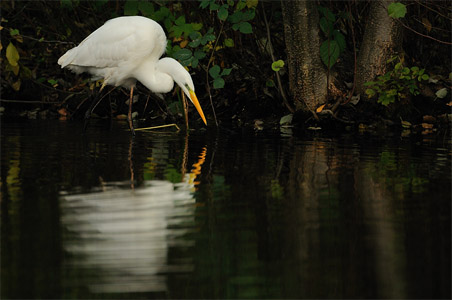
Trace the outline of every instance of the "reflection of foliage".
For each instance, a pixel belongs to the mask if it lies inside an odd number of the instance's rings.
[[[394,185],[394,190],[406,191],[410,191],[414,193],[418,193],[425,192],[426,186],[429,182],[428,178],[421,177],[417,176],[418,172],[416,172],[415,165],[411,164],[406,165],[397,158],[394,152],[387,151],[383,151],[380,155],[380,159],[377,174],[378,178],[384,179],[386,183]]]
[[[278,180],[274,179],[272,180],[271,181],[270,187],[271,191],[271,194],[274,199],[281,200],[284,196],[284,188],[280,185]]]
[[[214,175],[213,178],[213,186],[212,186],[214,197],[213,195],[213,199],[217,199],[222,200],[226,199],[231,196],[230,186],[225,183],[225,177],[222,175]]]
[[[165,179],[173,183],[177,183],[181,182],[182,178],[181,172],[177,170],[173,165],[169,164],[166,166],[165,173]]]

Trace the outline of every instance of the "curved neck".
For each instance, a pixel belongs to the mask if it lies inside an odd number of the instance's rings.
[[[135,78],[139,81],[150,90],[155,93],[165,93],[169,92],[173,89],[174,85],[174,80],[169,74],[168,70],[166,70],[165,65],[160,63],[160,61],[155,62],[153,59],[147,59],[141,63],[134,73]]]

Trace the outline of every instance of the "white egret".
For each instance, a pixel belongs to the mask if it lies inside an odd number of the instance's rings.
[[[194,105],[205,124],[207,124],[204,114],[195,93],[194,85],[191,77],[187,70],[176,60],[168,57],[160,58],[165,51],[167,44],[166,36],[161,26],[156,22],[148,18],[139,16],[125,16],[109,20],[103,25],[93,32],[76,47],[69,50],[59,58],[58,63],[62,68],[66,67],[78,74],[85,72],[90,73],[96,81],[103,78],[104,82],[101,89],[106,85],[120,86],[130,89],[129,109],[128,118],[130,129],[134,133],[131,115],[133,91],[137,80],[154,93],[166,93],[172,91],[175,81]]]

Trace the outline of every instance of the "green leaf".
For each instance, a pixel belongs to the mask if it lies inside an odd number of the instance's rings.
[[[243,13],[244,12],[239,11],[235,11],[231,16],[230,14],[229,21],[232,23],[238,23],[242,21]]]
[[[318,6],[318,9],[322,14],[329,22],[334,23],[336,18],[334,13],[330,12],[332,11],[328,9],[328,8],[320,6]]]
[[[199,7],[203,9],[207,7],[208,5],[209,7],[210,1],[211,0],[202,0]]]
[[[205,45],[207,42],[215,40],[215,35],[211,33],[209,33],[210,29],[204,36],[203,38],[202,36],[201,43],[203,45]]]
[[[206,53],[204,51],[197,49],[194,53],[194,57],[196,57],[198,59],[204,59],[202,58],[206,57]]]
[[[221,74],[221,76],[226,76],[230,74],[232,70],[232,68],[227,68],[223,69],[223,70]]]
[[[57,84],[58,82],[58,81],[53,79],[50,79],[46,81],[51,84],[53,86]]]
[[[199,63],[199,59],[195,57],[193,57],[191,61],[191,65],[194,69],[195,68],[197,67]]]
[[[428,80],[429,79],[429,75],[427,74],[423,74],[421,78],[423,79],[421,80]]]
[[[224,40],[224,45],[227,47],[234,47],[234,41],[230,38],[228,38]]]
[[[245,34],[249,34],[253,32],[252,29],[252,27],[250,23],[246,22],[241,22],[239,26],[239,30],[240,32]]]
[[[376,82],[374,81],[368,81],[370,82],[366,82],[362,85],[367,86],[371,86],[376,84]]]
[[[192,51],[186,48],[184,48],[179,50],[174,53],[174,58],[180,61],[185,61],[191,58],[192,56]]]
[[[406,14],[407,10],[405,5],[399,2],[393,2],[395,3],[391,3],[388,7],[388,15],[393,18],[403,18]]]
[[[229,15],[228,10],[225,6],[224,4],[218,11],[218,18],[223,21],[225,21],[227,19],[228,15]]]
[[[18,29],[10,29],[10,35],[12,36],[19,35],[20,34]]]
[[[334,40],[338,43],[340,52],[342,53],[345,50],[346,46],[345,38],[343,34],[338,30],[334,30],[333,32]]]
[[[321,29],[328,38],[330,37],[331,33],[333,30],[333,23],[328,21],[325,17],[322,17],[319,22],[319,25]]]
[[[216,78],[215,78],[213,82],[213,87],[216,89],[220,89],[224,87],[225,83],[224,79],[223,79],[220,77]]]
[[[140,1],[138,4],[138,8],[144,16],[149,17],[154,13],[154,7],[152,4],[152,3],[145,1]]]
[[[331,68],[336,62],[338,58],[340,53],[340,49],[338,43],[334,40],[330,41],[325,41],[321,44],[320,49],[320,55],[323,62],[328,68]]]
[[[268,79],[266,82],[266,86],[269,87],[275,87],[275,83],[272,79]]]
[[[124,5],[124,15],[137,15],[138,13],[138,1],[134,1],[128,0]]]
[[[175,24],[179,26],[185,24],[185,16],[181,16],[175,20]]]
[[[271,66],[273,71],[278,72],[283,66],[284,68],[284,62],[283,60],[279,60],[274,62],[273,62]]]
[[[216,65],[212,67],[211,67],[209,71],[209,75],[213,78],[215,79],[219,77],[220,77],[220,66]]]
[[[366,89],[365,92],[366,94],[369,98],[374,96],[375,95],[375,91],[372,89]]]
[[[238,0],[235,10],[238,11],[239,11],[246,7],[246,2],[242,0],[240,0],[239,2]]]
[[[212,11],[213,10],[218,10],[220,7],[221,6],[213,1],[210,2],[210,7],[208,8]]]
[[[160,21],[164,19],[171,20],[170,18],[165,18],[168,17],[171,13],[170,11],[167,7],[163,6],[161,8],[153,14],[153,19],[156,21]],[[167,27],[169,27],[165,25],[167,24],[164,25]],[[134,2],[133,0],[132,2]]]
[[[194,31],[198,31],[202,28],[203,24],[201,23],[192,23],[191,22],[192,28]]]
[[[241,20],[244,21],[249,21],[253,19],[254,19],[255,15],[255,10],[253,9],[249,9],[251,10],[248,10],[244,12],[243,13]]]

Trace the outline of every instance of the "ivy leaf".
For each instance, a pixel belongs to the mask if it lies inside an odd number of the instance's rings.
[[[388,15],[393,18],[403,18],[406,14],[407,10],[405,5],[399,2],[393,2],[395,3],[391,3],[388,7]]]

